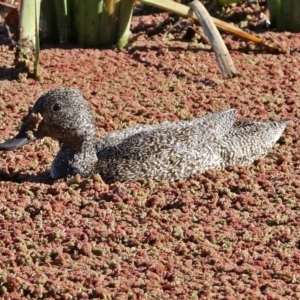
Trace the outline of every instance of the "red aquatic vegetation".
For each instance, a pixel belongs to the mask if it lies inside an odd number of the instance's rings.
[[[100,137],[111,131],[138,124],[154,124],[167,120],[186,119],[231,107],[239,109],[239,117],[255,119],[278,119],[290,118],[291,122],[270,154],[248,168],[233,166],[223,171],[212,170],[189,179],[176,182],[147,182],[105,184],[97,174],[85,180],[79,177],[51,182],[48,178],[51,162],[58,149],[57,142],[46,138],[14,152],[0,152],[0,191],[0,294],[3,299],[41,298],[48,299],[183,299],[298,299],[300,295],[300,241],[299,228],[300,222],[299,139],[300,125],[299,34],[266,32],[260,35],[284,43],[288,50],[285,54],[272,54],[261,51],[251,51],[235,38],[226,36],[233,60],[241,76],[230,80],[222,80],[213,52],[199,48],[200,38],[196,35],[191,42],[182,39],[186,25],[193,26],[191,22],[184,20],[182,28],[176,28],[164,38],[168,25],[155,35],[149,37],[147,33],[170,15],[154,11],[154,13],[134,17],[132,24],[134,41],[127,50],[108,49],[104,50],[71,48],[65,49],[44,47],[41,52],[41,82],[30,79],[19,81],[13,79],[13,52],[3,46],[0,57],[0,135],[2,141],[15,134],[30,105],[44,92],[57,87],[70,86],[80,88],[94,109]],[[258,8],[252,4],[229,7],[226,15],[232,16],[235,10],[242,10],[256,21]]]

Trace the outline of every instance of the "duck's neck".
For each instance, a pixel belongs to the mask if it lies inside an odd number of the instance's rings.
[[[98,159],[96,149],[96,142],[94,138],[90,136],[89,138],[84,140],[80,143],[62,143],[59,151],[52,164],[51,171],[51,176],[53,179],[64,178],[70,176],[74,176],[77,174],[81,175],[81,177],[87,177],[91,175],[95,172],[95,167]]]

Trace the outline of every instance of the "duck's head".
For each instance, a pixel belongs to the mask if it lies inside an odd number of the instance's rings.
[[[93,115],[89,107],[87,102],[83,97],[80,91],[76,89],[66,88],[62,88],[50,91],[40,97],[22,120],[22,124],[19,132],[15,137],[0,144],[0,150],[13,150],[21,147],[31,141],[48,136],[58,140],[62,143],[71,146],[81,144],[86,138],[95,139],[96,132],[95,128]]]

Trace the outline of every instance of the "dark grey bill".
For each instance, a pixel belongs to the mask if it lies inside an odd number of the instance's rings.
[[[0,150],[4,151],[8,151],[17,149],[34,140],[36,138],[32,139],[29,139],[26,134],[26,131],[23,129],[21,129],[18,134],[14,137],[2,143],[0,143]]]

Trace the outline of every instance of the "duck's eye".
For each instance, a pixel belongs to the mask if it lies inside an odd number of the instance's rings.
[[[55,104],[54,104],[52,108],[54,112],[55,111],[59,111],[61,109],[61,105],[57,103]]]

